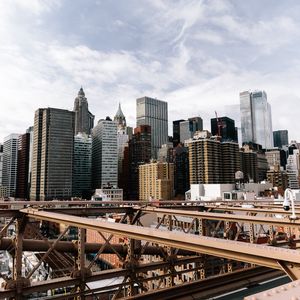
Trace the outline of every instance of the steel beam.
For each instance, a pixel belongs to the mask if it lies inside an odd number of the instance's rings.
[[[121,255],[127,255],[127,246],[120,244],[111,244],[111,247],[105,243],[85,243],[85,251],[87,254],[92,253],[97,253],[100,248],[104,247],[102,253],[107,254],[112,254],[116,253],[110,248],[112,247]],[[23,251],[36,252],[45,252],[54,244],[55,240],[48,240],[49,245],[43,240],[23,239]],[[68,253],[77,254],[78,250],[78,245],[73,241],[59,241],[54,245],[54,250],[58,252],[64,252]],[[163,256],[160,249],[155,246],[146,246],[141,254],[142,249],[135,248],[134,251],[135,254],[151,255],[156,255]],[[14,238],[2,238],[0,241],[0,250],[5,250],[10,249],[14,247]],[[195,255],[195,252],[180,249],[178,253],[179,256]]]
[[[60,277],[61,278],[50,279],[46,281],[40,282],[32,282],[30,286],[23,287],[22,291],[22,295],[25,296],[29,295],[33,293],[46,291],[48,290],[78,285],[82,282],[80,278]],[[130,270],[122,269],[120,268],[118,269],[105,270],[100,272],[95,272],[91,275],[86,275],[85,282],[87,283],[100,280],[110,279],[118,277],[124,277],[129,276]],[[142,273],[167,267],[169,263],[167,262],[153,262],[155,263],[142,264],[136,267],[136,273]],[[178,266],[195,262],[203,260],[202,257],[196,256],[186,258],[178,258],[174,264]],[[16,293],[16,289],[0,289],[0,299],[6,299],[4,298],[14,297]],[[186,272],[190,272],[187,269]]]
[[[143,228],[132,225],[112,223],[102,220],[93,220],[85,218],[35,210],[36,209],[24,209],[21,211],[29,217],[36,219],[49,221],[98,231],[102,231],[118,235],[123,235],[131,238],[150,241],[156,243],[178,248],[197,252],[214,256],[241,261],[276,269],[282,269],[278,262],[279,261],[284,265],[288,264],[294,267],[296,278],[297,276],[300,264],[300,252],[293,250],[245,243],[208,237],[198,236],[176,232],[168,232],[151,228]]]
[[[176,215],[188,217],[193,218],[202,218],[208,220],[219,220],[233,222],[244,222],[256,224],[267,225],[282,226],[286,226],[293,227],[300,226],[300,219],[298,220],[281,219],[273,217],[255,216],[236,214],[215,213],[207,212],[199,212],[180,210],[159,208],[147,207],[145,208],[141,208],[142,211],[148,213],[157,213],[169,215]]]

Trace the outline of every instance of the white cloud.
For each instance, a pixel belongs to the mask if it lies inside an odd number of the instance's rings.
[[[215,110],[222,112],[225,105],[238,103],[239,92],[248,89],[263,89],[267,91],[273,112],[274,129],[289,128],[291,138],[299,138],[298,132],[291,124],[289,118],[296,118],[297,110],[292,108],[297,101],[300,65],[296,58],[285,57],[290,67],[280,70],[279,59],[272,56],[279,48],[284,52],[294,42],[298,44],[297,22],[291,18],[281,15],[267,19],[252,20],[239,15],[232,3],[225,1],[165,1],[155,0],[131,9],[137,23],[135,30],[140,26],[140,35],[135,31],[133,36],[132,45],[125,50],[121,48],[110,48],[108,39],[106,47],[94,41],[85,40],[84,36],[77,37],[78,32],[67,29],[74,37],[72,43],[68,42],[69,35],[64,32],[57,32],[52,36],[41,30],[41,24],[36,21],[46,22],[44,16],[50,17],[43,30],[52,22],[57,21],[51,12],[60,9],[65,9],[63,1],[25,1],[17,0],[11,7],[0,1],[0,58],[2,91],[0,117],[0,141],[6,135],[12,132],[24,132],[26,128],[32,124],[35,109],[48,106],[72,109],[74,99],[79,88],[83,85],[91,110],[98,119],[115,113],[119,100],[130,125],[135,126],[135,98],[147,95],[169,101],[169,120],[199,115],[205,119],[207,125]],[[133,26],[126,26],[128,22],[111,14],[112,25],[119,28],[118,34],[128,34],[127,30],[133,30]],[[254,68],[258,60],[264,61],[266,55],[269,59],[267,67]],[[96,24],[88,24],[89,29],[102,27],[99,19]],[[109,32],[111,40],[119,38]],[[86,23],[90,22],[86,15],[82,15]],[[272,69],[273,65],[279,65],[275,73]],[[152,17],[145,18],[145,11]]]

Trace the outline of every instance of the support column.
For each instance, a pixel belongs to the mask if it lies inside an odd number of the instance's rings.
[[[17,300],[22,300],[23,298],[22,293],[22,289],[30,285],[30,280],[22,276],[22,263],[23,245],[23,241],[25,228],[28,220],[27,217],[23,216],[22,218],[18,218],[16,222],[16,231],[15,246],[13,260],[13,276],[12,280],[8,281],[5,286],[6,289],[10,289],[15,290],[15,295],[14,299]]]

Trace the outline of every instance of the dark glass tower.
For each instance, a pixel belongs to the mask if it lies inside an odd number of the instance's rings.
[[[283,145],[287,145],[289,144],[288,139],[288,130],[279,130],[277,131],[273,131],[274,148],[275,147],[283,148],[282,147]]]
[[[217,118],[212,118],[211,121],[211,131],[212,135],[218,135],[219,131],[219,126],[220,128],[220,134],[222,138],[222,141],[233,141],[237,142],[238,140],[237,133],[237,129],[235,126],[235,121],[225,116],[226,117],[222,117],[218,118],[219,120],[219,125]]]

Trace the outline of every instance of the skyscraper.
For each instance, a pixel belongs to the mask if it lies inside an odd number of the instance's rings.
[[[75,99],[74,103],[74,107],[73,111],[75,112],[75,124],[74,135],[76,135],[80,132],[81,133],[91,134],[91,131],[94,125],[94,116],[88,109],[88,102],[82,87],[81,87],[78,93],[78,95]]]
[[[129,142],[129,182],[127,186],[129,190],[127,194],[130,200],[139,200],[139,166],[146,163],[149,163],[151,158],[151,127],[147,125],[142,125],[134,129],[134,133],[132,138]]]
[[[189,140],[187,144],[189,151],[189,160],[190,184],[195,184],[204,183],[209,184],[218,183],[222,183],[221,155],[221,148],[220,141],[211,138],[211,133],[204,131],[194,136],[194,138]]]
[[[277,147],[282,148],[283,145],[287,145],[289,144],[288,137],[288,130],[276,130],[278,131],[273,131],[274,147]]]
[[[29,199],[29,178],[28,180],[29,172],[29,165],[30,143],[30,133],[26,133],[19,136],[18,151],[18,160],[17,175],[16,196],[18,198],[25,199]]]
[[[179,120],[177,120],[173,121],[173,146],[176,147],[180,142],[180,123],[186,120],[181,119]]]
[[[91,194],[91,181],[92,175],[91,171],[92,165],[92,141],[91,137],[83,133],[78,133],[74,138],[74,142],[73,165],[73,173],[72,192],[72,196],[86,198],[90,198]]]
[[[129,136],[127,133],[126,119],[125,116],[122,111],[120,103],[116,114],[113,121],[117,123],[117,138],[118,158],[118,183],[122,180],[121,177],[123,164],[124,152],[125,147],[128,146]]]
[[[117,132],[117,123],[113,121],[108,117],[104,120],[102,119],[98,121],[98,124],[93,128],[92,133],[92,188],[95,189],[102,188],[110,184],[111,185],[117,187],[118,183],[118,167]]]
[[[74,123],[74,112],[53,108],[42,108],[35,111],[34,126],[34,135],[32,159],[32,173],[30,199],[34,200],[69,199],[70,199],[72,190],[73,145]]]
[[[211,121],[211,131],[212,135],[218,135],[220,129],[220,136],[221,134],[222,141],[233,141],[237,142],[238,140],[237,133],[237,129],[235,126],[235,121],[225,116],[225,117],[216,118],[212,118]],[[218,120],[219,118],[219,122],[218,124]]]
[[[166,144],[168,141],[168,106],[167,102],[147,97],[137,99],[137,126],[144,125],[151,125],[151,154],[152,158],[157,158],[157,153],[162,144]]]
[[[264,149],[272,148],[273,146],[272,117],[271,119],[271,107],[267,100],[267,95],[265,91],[258,91],[252,92],[247,91],[240,93],[240,103],[241,117],[242,139],[243,143],[246,142],[251,142],[262,145]]]
[[[202,131],[203,129],[203,122],[202,118],[198,117],[193,117],[195,118],[190,118],[186,121],[184,121],[180,122],[179,126],[180,130],[180,142],[183,143],[187,140],[191,138],[192,138],[196,131]]]
[[[175,196],[181,195],[184,196],[186,191],[188,191],[190,187],[189,176],[189,163],[188,152],[188,148],[183,146],[179,143],[173,150],[174,175],[174,184]]]
[[[16,188],[17,172],[18,147],[19,135],[17,134],[10,134],[10,135],[4,138],[3,151],[3,160],[2,181],[2,185],[7,187],[9,196],[14,197],[15,197]]]

